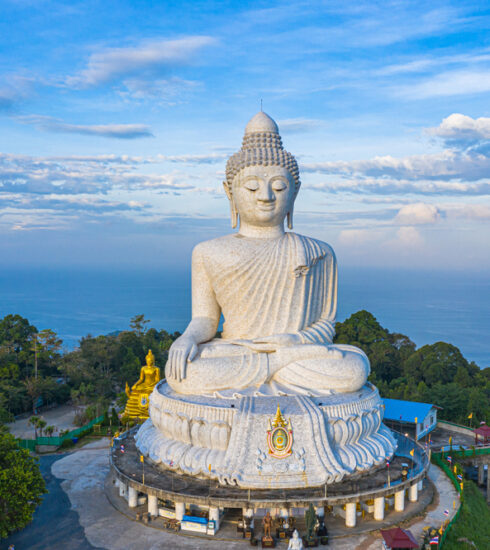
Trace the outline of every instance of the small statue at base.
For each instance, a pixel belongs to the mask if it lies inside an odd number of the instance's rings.
[[[315,532],[317,523],[317,517],[313,505],[310,503],[307,511],[305,515],[306,527],[306,541],[309,542],[316,540]]]
[[[292,537],[289,541],[288,550],[303,550],[304,546],[302,540],[299,536],[299,532],[295,529],[293,533]]]
[[[270,512],[267,512],[264,518],[262,523],[263,527],[263,536],[261,542],[263,548],[271,548],[275,547],[275,540],[271,535],[271,531],[273,523],[273,519],[271,516]]]
[[[133,418],[138,418],[145,419],[149,418],[148,408],[149,404],[149,396],[160,379],[160,369],[155,366],[155,357],[150,349],[146,357],[146,365],[141,368],[140,376],[137,382],[130,388],[126,381],[126,394],[129,398],[123,415]]]
[[[263,539],[268,540],[272,540],[271,532],[272,522],[272,518],[270,514],[270,512],[267,512],[263,520]]]

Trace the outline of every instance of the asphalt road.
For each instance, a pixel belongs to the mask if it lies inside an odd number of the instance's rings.
[[[54,462],[66,456],[65,454],[43,456],[39,459],[41,472],[46,482],[46,487],[49,493],[45,495],[42,504],[38,507],[30,524],[23,530],[2,541],[0,546],[1,550],[7,550],[10,544],[14,544],[16,550],[91,550],[96,548],[89,543],[79,522],[78,514],[71,509],[71,505],[68,497],[61,487],[61,480],[52,475],[51,467]]]

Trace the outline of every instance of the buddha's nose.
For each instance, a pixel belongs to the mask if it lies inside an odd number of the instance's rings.
[[[270,185],[264,185],[260,186],[258,190],[257,199],[264,202],[271,202],[275,200],[275,195]]]

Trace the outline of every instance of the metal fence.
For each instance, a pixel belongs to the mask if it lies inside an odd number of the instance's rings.
[[[55,436],[49,437],[43,436],[39,436],[35,439],[18,439],[21,448],[23,448],[35,451],[36,446],[40,445],[53,446],[61,446],[64,441],[79,437],[84,432],[92,428],[96,424],[101,423],[104,419],[104,415],[101,415],[82,427],[76,428],[66,433],[62,436]]]
[[[439,467],[440,467],[449,478],[453,484],[460,497],[463,493],[463,489],[461,487],[462,483],[457,479],[453,472],[444,459],[444,453],[432,453],[432,461]],[[449,533],[452,526],[459,516],[461,509],[460,505],[455,515],[446,526],[440,538],[438,548],[442,548],[444,542]],[[461,456],[466,451],[454,451],[450,454]],[[471,456],[473,455],[473,451],[471,451]]]

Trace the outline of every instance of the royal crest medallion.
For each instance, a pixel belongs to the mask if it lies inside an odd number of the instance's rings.
[[[269,419],[269,428],[267,431],[267,439],[269,450],[269,454],[276,458],[285,458],[292,453],[293,435],[291,421],[286,422],[278,405],[276,414],[272,421]]]

